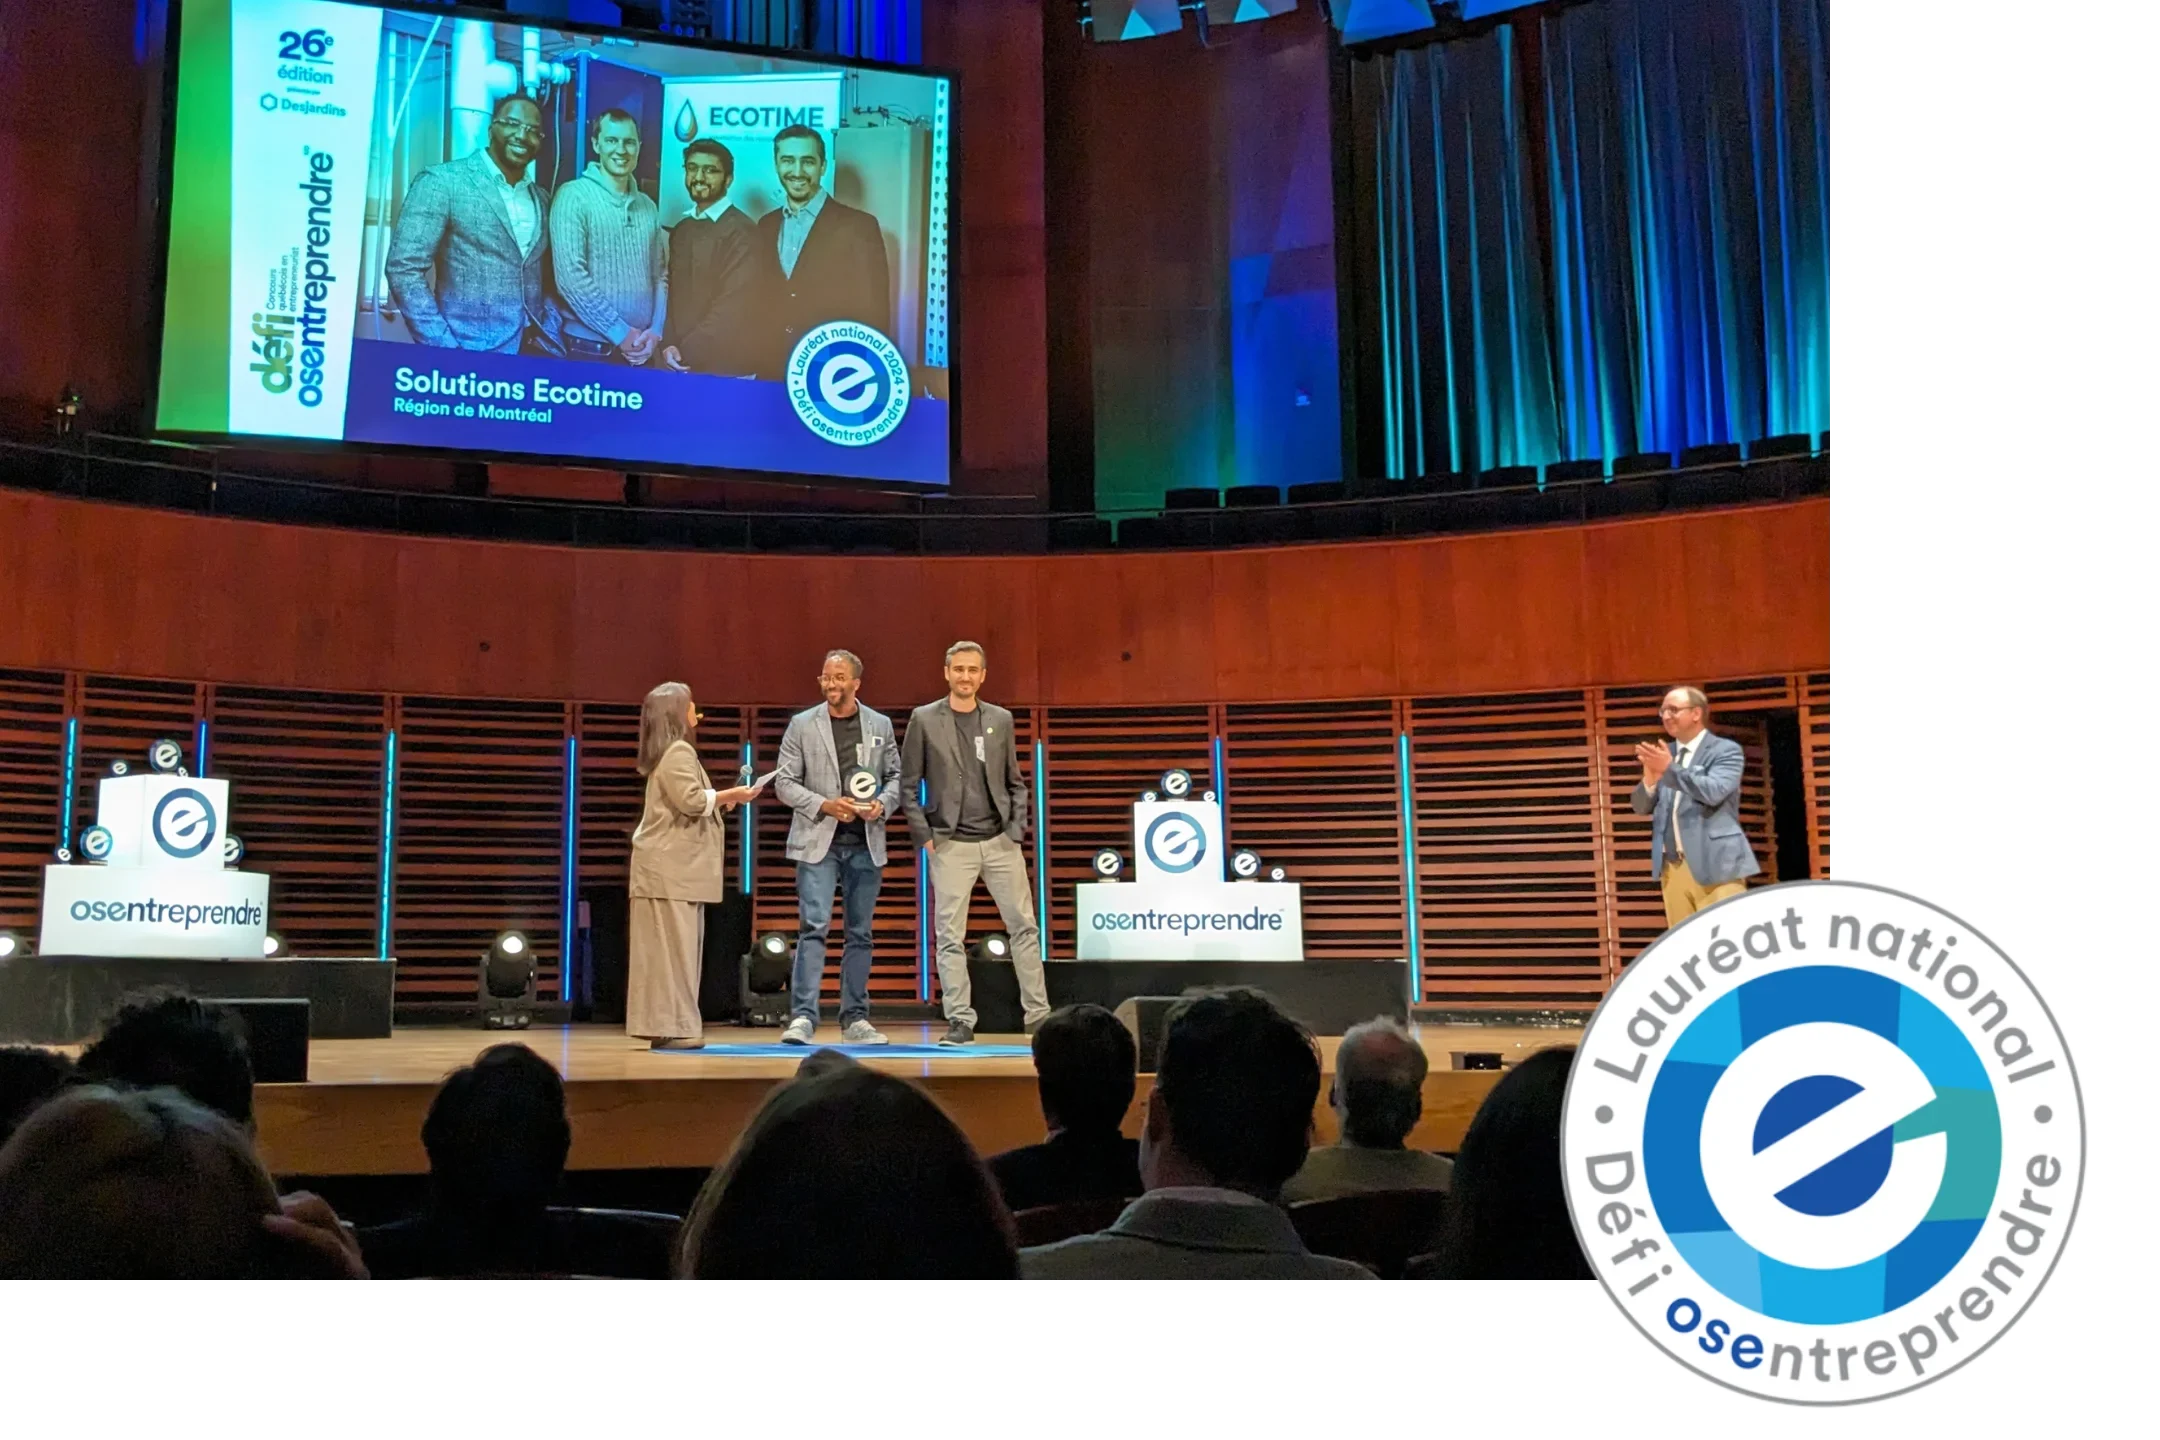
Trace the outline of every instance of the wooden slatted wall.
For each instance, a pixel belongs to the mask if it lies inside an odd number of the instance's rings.
[[[1034,740],[1046,742],[1050,915],[1046,954],[1069,959],[1075,951],[1073,892],[1104,845],[1131,854],[1130,802],[1173,765],[1226,792],[1229,844],[1253,847],[1305,885],[1308,952],[1317,958],[1391,958],[1407,952],[1398,734],[1409,738],[1424,1003],[1454,1006],[1588,1005],[1662,927],[1662,905],[1648,867],[1648,823],[1630,811],[1634,742],[1657,734],[1657,689],[1618,687],[1595,691],[1274,705],[1019,709],[1016,740],[1032,786]],[[139,765],[152,738],[173,736],[195,757],[195,720],[209,719],[211,772],[234,781],[233,827],[249,844],[248,866],[271,873],[273,922],[301,953],[375,953],[384,729],[399,731],[393,943],[401,1004],[462,1003],[475,995],[475,961],[495,932],[515,926],[533,939],[546,997],[559,994],[565,738],[579,737],[579,883],[588,889],[622,884],[643,787],[634,770],[637,707],[625,704],[450,700],[227,687],[55,672],[0,671],[0,925],[34,930],[41,868],[58,842],[66,721],[79,721],[75,830],[95,818],[95,785],[115,757]],[[1828,874],[1829,676],[1754,677],[1710,685],[1714,728],[1740,739],[1750,755],[1741,815],[1770,881],[1778,872],[1765,721],[1797,716],[1812,873]],[[916,1001],[923,988],[916,857],[897,833],[878,908],[872,997],[883,1004]],[[793,867],[783,854],[790,813],[770,800],[755,808],[754,924],[792,934],[797,925]],[[698,739],[716,784],[730,783],[746,737],[761,771],[774,764],[787,710],[709,711]],[[986,890],[978,889],[969,921],[974,937],[1002,925]],[[837,945],[825,989],[838,996]],[[1211,768],[1215,741],[1223,743],[1224,774]]]
[[[1828,878],[1831,873],[1829,859],[1830,811],[1830,676],[1824,672],[1803,677],[1799,709],[1802,755],[1807,778],[1805,802],[1814,878]]]
[[[478,960],[500,930],[515,928],[531,941],[541,994],[559,994],[561,946],[560,894],[567,706],[554,702],[444,700],[407,697],[397,701],[398,757],[393,952],[398,959],[397,996],[400,1003],[467,1002],[476,994]]]
[[[1407,955],[1396,705],[1386,701],[1325,705],[1229,706],[1224,711],[1225,754],[1223,784],[1227,846],[1257,850],[1267,865],[1283,865],[1301,884],[1306,954],[1315,959],[1398,959]]]
[[[43,868],[59,841],[60,802],[68,703],[68,676],[59,672],[0,670],[0,927],[33,934],[37,927]]]
[[[1408,706],[1416,821],[1423,989],[1428,1002],[1465,1000],[1515,1004],[1556,1000],[1594,1001],[1606,986],[1604,912],[1600,892],[1602,864],[1595,802],[1590,708],[1581,692],[1415,701]]]
[[[229,828],[247,846],[243,866],[271,874],[269,924],[293,954],[323,956],[372,954],[378,946],[383,737],[391,708],[387,697],[224,686],[210,692],[210,772],[231,782]]]
[[[1092,856],[1107,846],[1125,855],[1129,877],[1133,861],[1132,805],[1143,791],[1155,788],[1163,771],[1180,767],[1193,774],[1196,791],[1212,787],[1211,712],[1206,706],[1104,709],[1073,707],[1048,710],[1043,729],[1048,775],[1049,881],[1052,897],[1047,954],[1066,960],[1076,955],[1075,884],[1093,879]]]

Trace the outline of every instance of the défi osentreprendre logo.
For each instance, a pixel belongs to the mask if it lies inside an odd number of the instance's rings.
[[[1763,886],[1680,924],[1631,963],[1588,1025],[1568,1084],[1561,1152],[1570,1213],[1592,1268],[1625,1314],[1654,1343],[1703,1376],[1753,1395],[1790,1402],[1831,1405],[1885,1397],[1941,1377],[1987,1349],[2036,1297],[2060,1254],[2081,1194],[2085,1152],[2081,1102],[2068,1051],[2046,1007],[2016,966],[1973,928],[1912,896],[1844,881]]]

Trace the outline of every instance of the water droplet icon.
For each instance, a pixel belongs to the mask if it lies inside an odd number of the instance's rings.
[[[686,143],[695,138],[698,132],[697,122],[692,102],[685,100],[679,111],[674,124],[674,135],[680,141]]]

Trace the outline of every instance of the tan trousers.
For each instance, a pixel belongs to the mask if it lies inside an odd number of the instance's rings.
[[[631,1036],[650,1039],[701,1039],[704,1029],[698,1001],[706,907],[700,902],[632,897],[630,901],[626,1029]]]
[[[1689,868],[1685,857],[1669,860],[1661,876],[1662,893],[1669,927],[1676,926],[1689,917],[1721,901],[1742,894],[1746,888],[1745,882],[1737,880],[1706,888],[1699,884]]]
[[[934,902],[936,957],[945,1017],[974,1029],[976,1021],[965,949],[967,921],[973,889],[979,878],[987,887],[1006,927],[1022,1003],[1024,1023],[1033,1024],[1050,1014],[1037,925],[1022,847],[1002,834],[983,842],[938,839],[931,853],[929,870]]]

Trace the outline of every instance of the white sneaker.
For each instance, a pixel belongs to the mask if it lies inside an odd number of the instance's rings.
[[[781,1040],[784,1044],[808,1046],[812,1041],[815,1033],[815,1022],[805,1016],[797,1016],[790,1020],[783,1032]]]
[[[886,1036],[874,1028],[865,1017],[849,1023],[843,1031],[843,1042],[852,1045],[879,1046],[889,1043]]]

